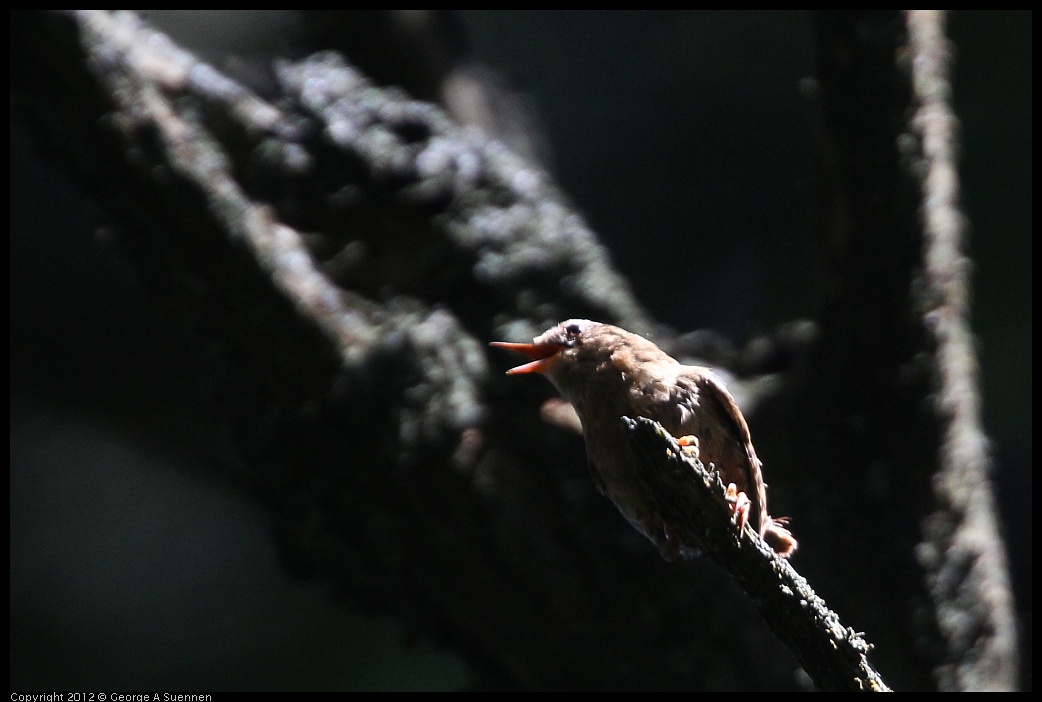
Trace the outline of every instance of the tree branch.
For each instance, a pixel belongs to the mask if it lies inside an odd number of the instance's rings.
[[[726,507],[725,488],[718,473],[708,471],[701,462],[688,456],[658,423],[644,418],[623,418],[635,449],[644,462],[637,469],[659,500],[659,509],[682,543],[696,547],[704,555],[723,566],[754,602],[775,635],[794,651],[801,664],[821,691],[891,691],[868,662],[867,653],[873,648],[860,634],[845,626],[787,560],[776,555],[749,524],[738,536]]]

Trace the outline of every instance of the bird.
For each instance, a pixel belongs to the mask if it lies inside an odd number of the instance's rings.
[[[745,417],[721,379],[708,367],[681,364],[648,339],[613,325],[582,319],[569,319],[550,328],[529,343],[492,342],[491,346],[524,353],[531,361],[506,371],[510,375],[542,373],[575,409],[581,423],[593,481],[600,492],[612,500],[630,524],[655,544],[664,558],[672,561],[682,553],[674,531],[660,516],[652,490],[637,474],[636,462],[621,417],[644,417],[656,421],[711,470],[718,472],[727,489],[727,500],[740,532],[750,518],[759,535],[778,555],[788,559],[798,544],[787,527],[788,518],[772,518],[767,511],[766,487]]]

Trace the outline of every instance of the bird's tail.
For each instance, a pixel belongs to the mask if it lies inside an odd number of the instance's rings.
[[[787,527],[789,521],[788,517],[773,518],[768,516],[766,520],[766,527],[762,535],[765,542],[780,556],[788,559],[797,548],[797,542]]]

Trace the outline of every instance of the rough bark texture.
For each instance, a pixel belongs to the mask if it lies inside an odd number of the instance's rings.
[[[822,412],[822,430],[832,436],[833,459],[817,467],[840,466],[860,477],[866,507],[835,511],[834,533],[864,545],[866,558],[837,564],[878,590],[879,618],[892,620],[889,632],[907,631],[899,639],[875,642],[880,646],[908,646],[907,655],[928,661],[937,682],[945,689],[1013,689],[1016,685],[1015,633],[1004,552],[990,503],[991,490],[973,383],[976,362],[969,349],[965,315],[968,285],[957,231],[936,232],[941,220],[956,225],[953,141],[926,131],[939,120],[938,81],[944,81],[943,71],[926,68],[945,47],[936,20],[913,12],[909,18],[915,40],[905,46],[904,15],[896,13],[824,13],[817,16],[818,63],[829,142],[827,178],[832,190],[823,229],[835,276],[823,324],[816,390],[810,393],[841,412]],[[975,548],[955,547],[955,533],[976,534]],[[891,606],[893,592],[904,592],[912,611]],[[966,677],[955,684],[952,667],[960,668]],[[971,452],[952,450],[953,443],[976,448]],[[919,223],[926,217],[925,242]],[[935,25],[929,38],[923,24]],[[813,478],[827,481],[827,472]]]
[[[288,568],[329,580],[347,597],[401,617],[471,656],[483,687],[615,689],[798,688],[797,661],[823,689],[886,688],[865,657],[870,647],[819,601],[792,569],[763,550],[706,551],[736,576],[733,580],[708,560],[669,565],[624,523],[587,480],[580,437],[538,419],[550,387],[505,379],[488,339],[524,340],[565,317],[589,317],[647,334],[676,355],[693,350],[645,315],[583,219],[570,210],[546,173],[474,130],[459,127],[434,106],[374,85],[334,53],[275,63],[253,92],[184,51],[128,13],[80,12],[61,15],[26,13],[12,17],[12,78],[15,91],[43,106],[68,137],[67,157],[117,223],[109,241],[135,264],[148,288],[170,315],[215,349],[215,382],[240,453],[235,479],[271,511]],[[962,292],[941,285],[920,254],[917,138],[903,155],[911,93],[900,14],[819,14],[819,87],[830,185],[820,210],[830,272],[828,304],[815,334],[806,324],[789,326],[768,343],[774,354],[747,353],[745,367],[787,371],[750,380],[748,396],[759,400],[753,435],[773,447],[769,479],[787,504],[817,505],[814,518],[794,514],[810,581],[827,580],[837,612],[856,611],[884,666],[906,687],[959,689],[1012,687],[1017,666],[1004,561],[995,530],[984,452],[963,452],[964,441],[980,449]],[[637,423],[634,438],[663,460],[671,440],[650,437]],[[771,584],[743,575],[734,558],[779,574]],[[952,606],[983,612],[970,631],[959,627]],[[798,623],[801,597],[817,614],[817,627]],[[771,637],[756,607],[797,659]],[[960,496],[968,469],[975,489]],[[837,486],[829,476],[838,469],[849,476]],[[953,313],[951,334],[937,314]]]
[[[911,11],[908,17],[909,39],[917,111],[912,124],[921,149],[922,211],[925,239],[923,250],[925,287],[919,300],[923,321],[935,345],[935,409],[941,424],[940,468],[932,483],[936,508],[925,522],[922,546],[916,551],[934,606],[944,648],[937,674],[941,690],[1014,690],[1017,683],[1016,630],[1006,554],[1000,536],[991,481],[992,463],[981,421],[978,363],[969,326],[970,304],[969,260],[964,256],[965,223],[959,201],[957,120],[952,111],[950,79],[951,49],[945,36],[945,15],[937,11]]]

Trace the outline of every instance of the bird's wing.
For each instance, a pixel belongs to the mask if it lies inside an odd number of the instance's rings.
[[[766,491],[761,472],[761,464],[754,449],[747,423],[740,409],[722,381],[717,378],[709,369],[698,368],[678,375],[677,388],[690,399],[691,394],[683,392],[685,386],[694,387],[693,401],[700,407],[696,410],[704,416],[718,417],[725,431],[738,445],[743,458],[737,466],[716,466],[722,473],[738,471],[743,479],[738,485],[739,489],[745,491],[756,507],[755,523],[762,537],[769,523],[766,506]],[[680,412],[684,412],[683,403],[678,403],[682,408]]]

